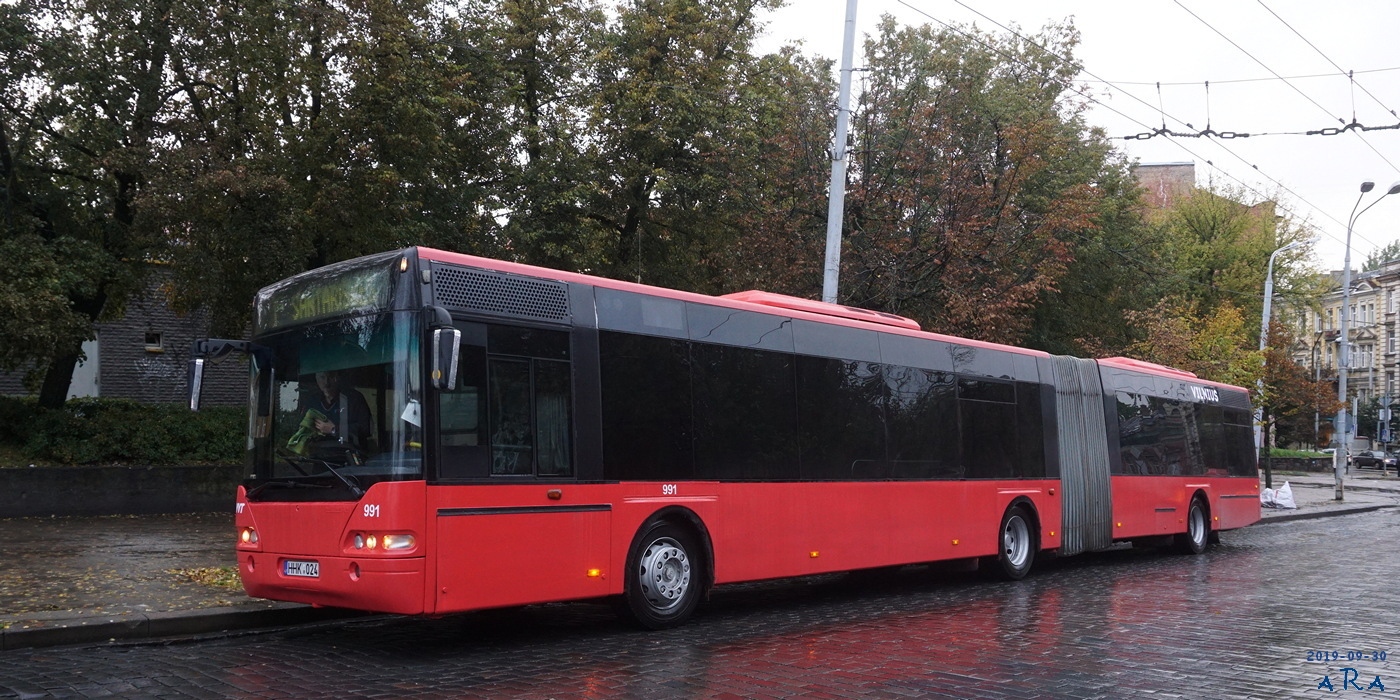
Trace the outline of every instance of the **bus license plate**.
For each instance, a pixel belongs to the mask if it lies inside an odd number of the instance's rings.
[[[302,561],[286,560],[284,563],[284,576],[318,578],[319,576],[319,563],[315,561]]]

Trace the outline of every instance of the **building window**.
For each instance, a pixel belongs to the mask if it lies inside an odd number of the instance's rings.
[[[145,351],[151,353],[163,353],[162,335],[158,332],[145,332]]]

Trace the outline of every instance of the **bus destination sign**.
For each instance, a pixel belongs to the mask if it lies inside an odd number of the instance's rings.
[[[372,313],[385,310],[389,307],[392,291],[390,265],[378,260],[372,267],[366,266],[347,269],[338,265],[314,271],[262,290],[258,295],[255,308],[257,332],[261,333],[282,327],[301,324],[347,314]]]

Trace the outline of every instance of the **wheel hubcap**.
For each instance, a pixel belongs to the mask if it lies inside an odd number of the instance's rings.
[[[1003,554],[1007,561],[1015,568],[1021,568],[1026,562],[1030,552],[1030,537],[1029,528],[1025,520],[1018,516],[1013,516],[1007,522],[1003,532]]]
[[[1190,536],[1193,542],[1200,543],[1204,541],[1205,533],[1205,521],[1204,514],[1199,507],[1193,507],[1191,511],[1190,524]]]
[[[658,610],[668,610],[680,604],[690,587],[691,567],[686,552],[674,539],[660,538],[649,545],[640,558],[639,567],[639,581],[643,594],[652,607]]]

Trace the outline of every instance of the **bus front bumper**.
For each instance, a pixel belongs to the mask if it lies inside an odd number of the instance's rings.
[[[411,615],[423,613],[425,559],[421,557],[395,558],[363,558],[287,555],[272,553],[243,551],[238,554],[239,572],[246,592],[251,597],[379,612]]]

